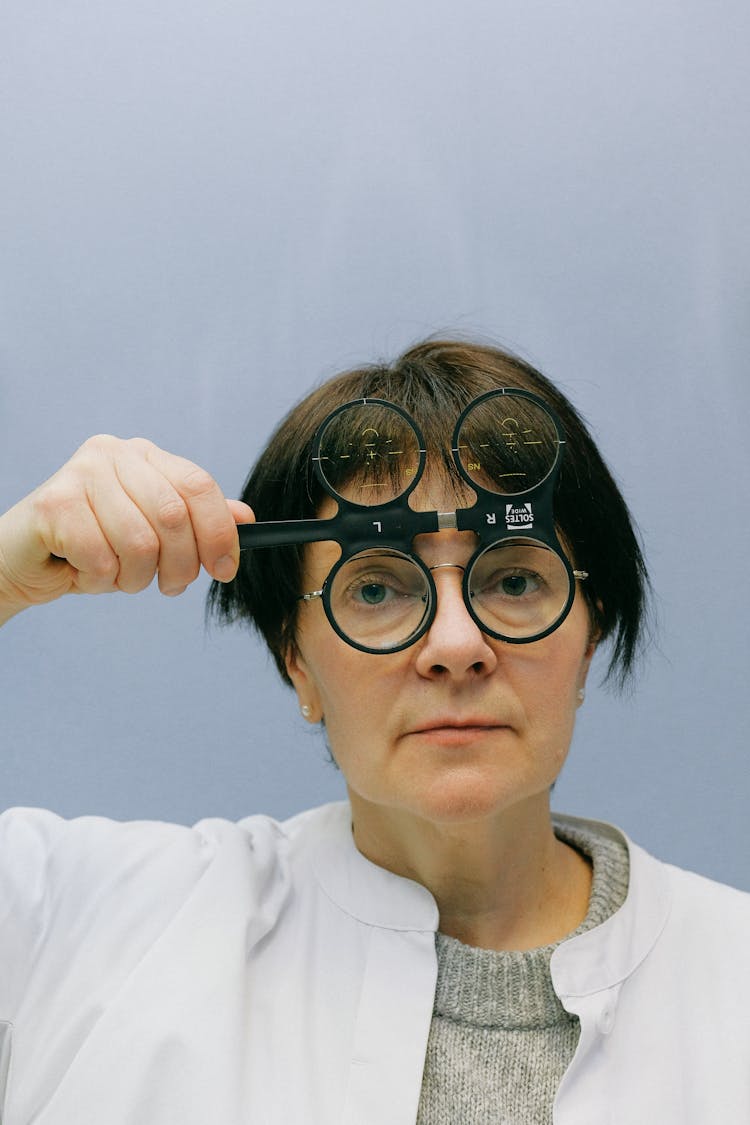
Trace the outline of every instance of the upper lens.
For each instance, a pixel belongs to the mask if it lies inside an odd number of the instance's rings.
[[[321,431],[317,449],[320,470],[332,491],[353,504],[376,505],[390,502],[410,487],[419,471],[421,460],[420,437],[413,426],[399,410],[387,404],[376,402],[354,402],[336,412]]]
[[[473,613],[489,633],[509,639],[525,640],[544,634],[562,618],[568,609],[572,591],[569,573],[561,557],[552,550],[541,544],[517,540],[506,540],[488,548],[477,557],[466,580]]]
[[[465,476],[481,487],[499,495],[511,495],[524,492],[538,485],[550,473],[558,454],[560,437],[552,416],[541,404],[522,395],[506,391],[481,400],[469,409],[456,436],[456,452]]]
[[[422,569],[409,557],[398,552],[373,550],[362,552],[343,563],[334,574],[328,594],[328,607],[337,627],[346,638],[363,647],[375,651],[393,651],[410,642],[419,631],[431,609],[431,593],[429,581]]]

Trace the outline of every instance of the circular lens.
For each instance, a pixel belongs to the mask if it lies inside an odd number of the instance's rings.
[[[565,615],[571,601],[572,587],[569,573],[561,557],[543,545],[526,541],[510,540],[489,547],[477,557],[467,578],[471,609],[488,633],[510,639],[530,639],[545,633]]]
[[[400,411],[388,404],[377,402],[354,402],[336,412],[325,425],[318,440],[317,457],[321,473],[332,490],[349,502],[361,505],[377,505],[390,502],[410,487],[419,472],[422,454],[419,436],[414,427]]]
[[[558,455],[560,436],[552,416],[541,404],[520,394],[505,392],[480,400],[467,413],[456,436],[456,453],[465,475],[483,489],[502,495],[518,494],[537,486],[550,473]]]
[[[398,552],[373,550],[362,552],[343,563],[333,575],[328,593],[328,610],[341,633],[356,644],[375,651],[395,650],[410,642],[428,617],[432,601],[430,584],[426,575],[413,559]]]

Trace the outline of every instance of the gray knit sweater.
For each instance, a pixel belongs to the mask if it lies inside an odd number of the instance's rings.
[[[434,1009],[425,1062],[418,1125],[551,1125],[553,1103],[560,1080],[574,1054],[579,1034],[579,1020],[565,1011],[553,989],[550,971],[551,954],[560,942],[525,952],[498,952],[471,947],[440,933],[436,935],[438,974]],[[630,873],[626,846],[589,829],[554,824],[556,835],[588,856],[593,862],[592,892],[587,915],[574,934],[582,933],[604,922],[625,901]]]

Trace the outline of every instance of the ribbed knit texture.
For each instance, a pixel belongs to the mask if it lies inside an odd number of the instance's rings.
[[[426,1056],[417,1125],[551,1125],[554,1098],[561,1079],[575,1052],[579,1035],[579,1018],[566,1012],[553,989],[550,970],[551,955],[561,942],[524,952],[498,952],[471,947],[438,932],[436,939],[438,974],[434,1009]],[[593,865],[592,891],[587,916],[574,933],[580,934],[602,923],[624,903],[630,870],[626,846],[590,828],[555,825],[555,834],[591,858]]]

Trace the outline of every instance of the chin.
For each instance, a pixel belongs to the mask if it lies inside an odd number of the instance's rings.
[[[511,779],[504,779],[505,784],[476,774],[465,776],[461,770],[459,774],[441,778],[424,791],[415,802],[414,812],[426,819],[440,823],[453,824],[484,819],[501,814],[505,810],[531,796],[530,787],[511,783]]]

